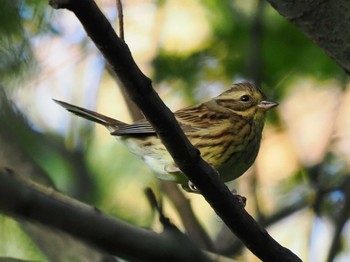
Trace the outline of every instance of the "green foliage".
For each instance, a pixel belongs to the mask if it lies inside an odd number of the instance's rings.
[[[22,259],[34,261],[47,261],[47,259],[40,251],[30,238],[17,222],[10,218],[0,215],[0,237],[1,241],[0,250],[0,257],[9,257],[18,259]]]
[[[248,47],[251,40],[250,27],[255,14],[254,8],[248,14],[243,14],[238,5],[231,1],[220,1],[202,0],[203,5],[207,8],[207,15],[210,22],[212,33],[206,45],[202,49],[186,55],[169,53],[161,51],[154,61],[155,75],[154,81],[159,82],[180,79],[184,82],[184,88],[192,90],[203,80],[208,82],[221,81],[228,83],[242,77],[249,79],[253,77],[247,71]],[[346,76],[336,63],[294,26],[275,12],[271,7],[266,5],[263,18],[262,60],[263,86],[273,87],[275,98],[279,99],[283,96],[286,84],[296,77],[316,76],[320,79],[326,79],[333,77],[344,80]],[[185,91],[190,95],[194,92]]]
[[[153,64],[155,71],[154,81],[159,82],[180,79],[184,84],[185,93],[193,95],[193,91],[198,85],[199,81],[209,81],[207,82],[217,81],[232,82],[233,77],[242,75],[244,69],[244,60],[247,50],[247,36],[246,31],[248,26],[246,22],[245,17],[239,16],[243,21],[235,21],[232,19],[237,12],[228,1],[203,1],[207,9],[207,15],[210,22],[212,35],[208,40],[208,44],[204,45],[203,49],[189,54],[180,54],[166,53],[163,49],[155,59]]]
[[[264,75],[264,82],[269,85],[274,85],[281,82],[291,80],[297,77],[306,77],[313,76],[319,79],[327,79],[335,77],[340,79],[345,78],[345,74],[333,60],[329,57],[316,45],[311,41],[293,25],[284,18],[275,13],[271,14],[272,10],[267,10],[267,12],[264,29],[263,55]],[[284,88],[278,88],[283,91]],[[280,91],[278,93],[284,93]]]
[[[1,83],[8,85],[8,81],[19,80],[20,76],[27,77],[33,73],[34,57],[31,46],[31,42],[35,36],[47,30],[43,30],[48,27],[48,18],[46,6],[46,1],[41,0],[37,1],[33,0],[29,1],[13,0],[4,0],[0,2],[0,75]]]

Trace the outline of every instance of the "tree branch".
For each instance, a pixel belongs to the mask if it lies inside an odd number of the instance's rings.
[[[289,250],[283,247],[268,234],[265,229],[261,228],[247,212],[241,208],[240,204],[225,185],[221,182],[213,169],[201,158],[197,149],[192,146],[182,131],[171,112],[162,101],[152,87],[151,80],[144,75],[136,65],[126,44],[117,37],[110,24],[98,8],[94,1],[90,0],[71,1],[67,0],[51,0],[50,4],[55,8],[66,8],[75,13],[89,35],[123,83],[130,97],[140,108],[157,133],[178,166],[197,187],[208,202],[228,226],[244,243],[254,254],[264,261],[301,261],[298,257]]]
[[[85,178],[84,183],[84,189],[91,196],[94,192],[90,186],[88,172],[83,166],[81,161],[74,156],[71,152],[63,152],[64,148],[61,143],[56,143],[55,139],[43,135],[31,130],[25,119],[8,99],[0,85],[0,123],[6,123],[0,130],[0,166],[7,166],[15,169],[17,173],[24,174],[29,179],[51,188],[54,186],[48,175],[34,160],[33,151],[29,151],[27,147],[29,147],[39,156],[41,151],[49,152],[53,155],[58,154],[63,157],[73,159],[78,166],[70,166],[75,170],[74,175],[82,179]],[[47,258],[50,261],[63,261],[72,260],[86,261],[86,259],[91,259],[95,261],[100,261],[104,259],[108,259],[111,255],[107,255],[99,250],[83,243],[70,235],[55,231],[37,224],[33,224],[22,219],[18,221],[21,227]],[[2,239],[1,242],[4,246],[8,239]],[[42,144],[38,147],[38,140]],[[75,195],[75,197],[81,197],[81,195]],[[29,146],[27,141],[31,141]],[[7,200],[12,200],[12,196]]]
[[[303,197],[303,198],[291,204],[280,209],[273,214],[268,217],[264,218],[264,220],[259,222],[265,227],[268,227],[297,212],[304,208],[310,207],[310,203],[307,201],[307,197]],[[227,256],[233,256],[237,254],[242,248],[242,244],[236,237],[228,236],[227,233],[227,229],[223,227],[217,238],[215,242],[216,248],[217,253]]]
[[[166,258],[167,261],[210,261],[203,253],[194,246],[188,238],[179,231],[171,228],[167,228],[160,234],[154,233],[145,229],[137,228],[102,214],[98,209],[81,203],[57,192],[53,190],[35,183],[21,176],[15,174],[6,169],[2,168],[0,171],[0,209],[5,213],[31,221],[38,222],[50,226],[68,233],[112,254],[128,259],[128,258],[137,259],[141,261],[162,261]]]

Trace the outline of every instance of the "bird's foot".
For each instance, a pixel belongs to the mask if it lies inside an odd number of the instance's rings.
[[[199,191],[197,187],[190,181],[188,181],[188,187],[191,191],[191,192],[195,193],[199,193]]]
[[[247,198],[238,194],[236,189],[232,189],[231,192],[236,199],[237,199],[239,203],[242,208],[245,208],[246,204]]]

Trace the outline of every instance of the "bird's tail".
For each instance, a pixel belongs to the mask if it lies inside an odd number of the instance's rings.
[[[117,120],[98,113],[87,109],[83,108],[64,102],[53,99],[54,101],[66,109],[70,112],[74,114],[94,122],[101,124],[105,126],[109,129],[112,127],[113,129],[117,129],[117,127],[124,125],[126,125],[126,123]]]

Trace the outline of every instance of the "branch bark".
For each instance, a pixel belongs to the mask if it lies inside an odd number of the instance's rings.
[[[117,37],[110,24],[92,0],[51,0],[49,4],[55,8],[66,8],[72,11],[80,21],[89,35],[123,83],[130,97],[138,106],[152,125],[178,166],[197,187],[208,202],[227,225],[255,255],[264,261],[301,261],[298,257],[289,250],[283,247],[278,243],[262,228],[252,218],[240,205],[238,201],[229,190],[219,179],[214,170],[201,158],[197,149],[192,146],[182,131],[171,112],[162,101],[152,87],[151,80],[144,75],[136,65],[126,44]]]
[[[145,229],[137,228],[102,214],[98,209],[84,204],[59,193],[53,190],[35,183],[19,175],[15,174],[4,168],[0,170],[0,209],[5,213],[34,222],[38,222],[43,224],[66,232],[112,254],[128,259],[143,261],[181,261],[210,261],[201,251],[194,246],[188,238],[179,231],[172,228],[167,228],[160,234],[154,233]]]
[[[272,7],[276,9],[279,13],[295,25],[325,51],[327,55],[334,59],[349,75],[350,69],[350,45],[348,44],[350,37],[350,2],[345,0],[333,1],[335,0],[316,0],[312,1],[298,0],[268,0]]]

